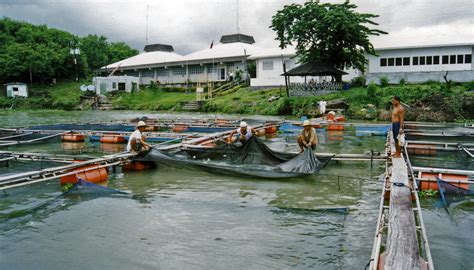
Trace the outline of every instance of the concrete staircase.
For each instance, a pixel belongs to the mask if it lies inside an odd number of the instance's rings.
[[[182,106],[182,110],[187,111],[199,111],[203,103],[202,101],[189,101]]]

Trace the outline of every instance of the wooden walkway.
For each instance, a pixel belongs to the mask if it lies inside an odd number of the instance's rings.
[[[377,226],[370,264],[370,269],[374,270],[379,269],[434,269],[421,211],[417,190],[418,190],[410,160],[405,147],[405,154],[399,158],[390,157],[387,161],[383,188],[380,201],[380,205]],[[391,132],[388,132],[386,150],[388,156],[392,153],[394,149],[391,136]]]

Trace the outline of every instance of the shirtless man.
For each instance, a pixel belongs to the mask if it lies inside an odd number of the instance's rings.
[[[399,134],[403,134],[404,118],[405,111],[404,107],[400,104],[400,99],[397,95],[392,98],[393,109],[392,114],[392,127],[393,137],[395,141],[396,153],[392,156],[397,157],[401,157],[401,148],[399,145],[398,140],[398,136]]]

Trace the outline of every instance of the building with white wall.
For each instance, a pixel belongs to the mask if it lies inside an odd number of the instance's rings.
[[[245,79],[247,76],[247,57],[263,49],[254,45],[255,41],[253,37],[241,34],[221,36],[220,43],[208,48],[184,56],[174,53],[172,46],[159,44],[145,46],[145,52],[136,56],[123,60],[101,68],[103,71],[112,70],[117,68],[121,74],[138,77],[140,84],[149,84],[153,81],[162,84],[181,84],[212,81],[217,82],[221,82],[229,80],[231,76],[234,77],[238,71]],[[154,46],[151,48],[146,48],[149,46]]]
[[[425,82],[429,80],[440,81],[444,81],[443,76],[447,75],[447,79],[459,82],[474,81],[474,65],[472,61],[472,57],[474,48],[474,43],[468,43],[466,44],[456,44],[403,47],[381,48],[376,49],[378,56],[368,55],[369,65],[365,75],[368,82],[374,82],[378,83],[381,77],[387,77],[391,83],[398,83],[402,78],[407,82],[414,83]]]
[[[28,88],[27,84],[18,82],[12,82],[14,83],[10,83],[4,84],[4,85],[6,89],[6,96],[9,97],[28,97]]]
[[[103,71],[119,70],[118,74],[138,77],[138,84],[149,84],[153,82],[164,84],[186,85],[188,83],[209,82],[224,82],[235,76],[238,71],[244,79],[248,76],[247,63],[254,60],[256,64],[256,76],[250,80],[250,85],[255,88],[285,86],[283,63],[288,71],[298,65],[295,49],[291,47],[285,49],[275,48],[262,48],[254,45],[255,41],[252,36],[240,34],[222,36],[219,44],[210,47],[184,56],[175,53],[172,46],[159,44],[147,45],[143,53],[107,66],[103,67]],[[429,80],[444,81],[443,77],[448,71],[448,79],[461,82],[474,80],[474,72],[472,58],[474,43],[458,44],[385,48],[376,49],[378,56],[367,55],[368,65],[364,74],[358,70],[352,69],[344,69],[348,74],[342,77],[343,81],[349,81],[358,76],[365,76],[368,82],[374,81],[378,83],[381,77],[387,77],[391,83],[398,83],[402,79],[409,83],[425,82]],[[303,82],[305,78],[299,77],[291,77],[292,82]],[[310,78],[316,81],[332,80],[325,77]]]
[[[122,92],[127,92],[129,93],[133,91],[138,91],[140,83],[138,77],[130,76],[109,76],[107,77],[93,77],[93,83],[97,95],[105,95],[106,93],[115,91]]]

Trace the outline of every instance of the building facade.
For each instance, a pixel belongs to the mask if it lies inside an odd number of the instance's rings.
[[[106,77],[93,77],[93,83],[97,95],[104,95],[108,92],[118,91],[119,92],[126,92],[130,93],[133,91],[138,91],[140,83],[138,77],[130,76],[110,76]]]
[[[425,82],[429,80],[438,81],[444,81],[444,77],[447,73],[447,79],[459,82],[474,81],[474,66],[472,61],[472,57],[474,48],[474,43],[469,44],[461,44],[439,45],[411,47],[381,48],[376,50],[378,56],[368,55],[369,64],[368,69],[365,75],[368,82],[379,82],[380,78],[384,77],[388,78],[390,83],[399,83],[402,79],[410,83],[416,83]]]
[[[254,45],[254,37],[240,34],[222,36],[219,44],[184,56],[175,53],[172,46],[159,44],[147,45],[144,53],[101,68],[105,72],[117,69],[119,75],[124,75],[138,78],[138,83],[147,85],[153,83],[183,86],[189,83],[224,82],[234,78],[238,75],[243,79],[249,78],[248,65],[249,61],[255,62],[256,68],[256,77],[249,80],[252,88],[277,87],[285,85],[284,72],[284,66],[289,70],[299,65],[294,48],[262,48]],[[368,82],[379,82],[381,77],[387,77],[390,83],[399,83],[402,79],[409,83],[418,83],[430,80],[443,81],[446,75],[448,80],[463,82],[474,80],[474,66],[472,60],[474,43],[467,44],[457,44],[386,48],[376,48],[377,56],[367,55],[368,63],[365,73],[354,69],[346,69],[347,74],[341,79],[348,82],[358,76],[365,76]],[[316,81],[331,81],[329,77],[305,78]],[[296,83],[305,82],[303,77],[292,77],[291,81]]]

